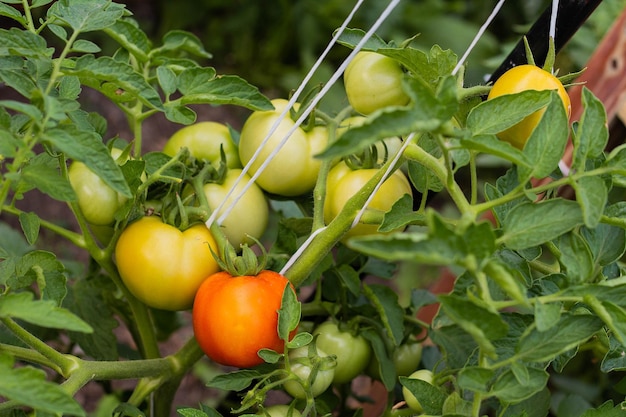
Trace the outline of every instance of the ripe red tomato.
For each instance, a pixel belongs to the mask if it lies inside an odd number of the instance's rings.
[[[194,302],[192,314],[193,327],[196,339],[206,355],[214,361],[223,365],[247,368],[264,363],[257,353],[262,348],[283,352],[285,342],[279,338],[277,327],[278,321],[278,311],[280,307],[284,290],[289,283],[288,279],[276,272],[265,270],[254,276],[234,276],[224,270],[208,277],[198,289]],[[295,335],[295,329],[290,336]]]
[[[509,94],[519,93],[524,91],[531,90],[543,91],[544,90],[556,90],[563,103],[566,112],[569,118],[571,111],[571,106],[570,99],[563,85],[560,80],[549,72],[541,68],[534,65],[519,65],[505,72],[494,84],[488,96],[489,99]],[[502,140],[510,143],[517,148],[522,149],[540,120],[544,110],[542,109],[531,114],[515,125],[497,135]]]

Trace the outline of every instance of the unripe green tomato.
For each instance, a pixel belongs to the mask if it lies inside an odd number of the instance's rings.
[[[306,363],[296,362],[297,359],[308,357],[309,346],[303,346],[298,348],[291,350],[289,354],[291,371],[299,378],[299,381],[293,380],[286,381],[283,385],[284,390],[293,397],[299,399],[306,399],[306,393],[301,384],[308,384],[312,369],[312,365],[306,361]],[[333,381],[334,373],[334,368],[328,364],[323,364],[318,370],[314,380],[311,385],[311,394],[315,397],[326,391]],[[330,356],[322,350],[317,347],[317,355],[322,358]]]
[[[403,397],[406,402],[408,407],[417,412],[422,412],[423,408],[417,399],[407,388],[403,386],[402,389]],[[421,369],[416,371],[409,376],[410,379],[417,379],[422,380],[430,384],[434,383],[433,382],[433,375],[432,371],[425,369]]]
[[[268,203],[264,193],[257,184],[253,183],[247,189],[221,224],[221,228],[229,242],[237,249],[244,243],[251,245],[255,239],[260,239],[266,229],[269,218],[269,212]],[[239,196],[250,180],[249,176],[245,175],[235,187],[234,185],[241,173],[242,169],[229,169],[222,184],[208,183],[203,186],[204,192],[209,206],[213,211],[223,202],[230,190],[235,188],[219,213],[220,214],[229,207],[229,203]]]
[[[257,416],[282,417],[301,417],[302,415],[298,410],[294,408],[290,410],[290,406],[283,404],[277,404],[279,405],[274,405],[264,408],[263,412],[258,413]]]
[[[408,342],[399,346],[394,350],[391,358],[394,364],[397,376],[408,376],[417,369],[421,361],[423,348],[421,343],[415,342]],[[380,364],[374,355],[372,355],[372,359],[367,368],[367,373],[374,378],[380,378]]]
[[[68,172],[69,181],[77,197],[78,205],[86,221],[92,225],[103,226],[112,224],[115,220],[114,216],[116,212],[125,204],[128,199],[113,189],[83,163],[78,161],[73,161],[70,165]],[[114,148],[111,151],[111,155],[115,160],[122,154],[122,150]]]
[[[488,95],[488,99],[510,94],[519,93],[529,90],[535,90],[539,91],[548,90],[556,90],[561,100],[568,117],[570,116],[571,110],[571,104],[569,96],[560,80],[549,72],[541,68],[534,65],[519,65],[508,70],[495,82]],[[531,135],[541,118],[545,109],[541,109],[531,114],[515,125],[504,131],[497,134],[498,138],[511,144],[519,149],[522,149]]]
[[[306,194],[315,187],[322,161],[314,156],[326,148],[328,141],[328,136],[326,128],[322,126],[317,126],[307,132],[300,127],[293,131],[284,145],[267,164],[256,180],[257,184],[266,191],[273,194],[290,197]],[[242,163],[250,165],[250,176],[255,175],[261,167],[296,124],[288,115],[280,120],[281,114],[288,105],[288,101],[283,99],[276,99],[271,101],[276,109],[268,111],[254,111],[243,125],[240,137],[239,153]],[[262,148],[261,144],[274,125],[280,119],[276,129]],[[254,162],[250,163],[259,148],[261,149]],[[298,108],[297,102],[294,108]]]
[[[172,135],[163,148],[163,152],[170,156],[174,156],[181,148],[186,147],[194,158],[208,161],[215,166],[218,166],[221,160],[220,147],[222,147],[225,155],[228,168],[241,168],[237,147],[233,140],[228,126],[220,123],[209,121],[205,121],[186,126],[180,129]]]
[[[367,51],[360,51],[347,66],[344,75],[344,83],[348,101],[355,111],[367,115],[388,106],[402,106],[408,104],[410,98],[404,91],[402,87],[403,71],[399,63],[393,59],[384,55]]]
[[[371,348],[366,339],[359,335],[354,335],[350,332],[341,330],[335,322],[327,321],[318,326],[314,331],[313,336],[317,335],[316,345],[325,352],[336,357],[337,364],[335,368],[333,382],[336,383],[345,383],[352,380],[364,371],[370,360],[371,356]]]

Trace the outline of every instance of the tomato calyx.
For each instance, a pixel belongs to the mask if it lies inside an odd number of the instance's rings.
[[[370,169],[379,169],[387,160],[389,155],[387,145],[383,142],[381,142],[384,150],[382,159],[379,159],[379,149],[374,145],[367,148],[360,154],[353,154],[344,158],[344,161],[351,170]]]
[[[251,236],[250,237],[262,251],[261,255],[257,256],[255,252],[245,243],[241,245],[241,252],[239,255],[233,245],[226,241],[222,247],[221,254],[219,255],[212,251],[213,255],[221,269],[227,272],[234,277],[241,276],[255,276],[265,269],[267,262],[267,254],[262,244],[255,238]]]

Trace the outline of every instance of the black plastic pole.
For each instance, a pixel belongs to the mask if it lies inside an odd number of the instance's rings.
[[[555,39],[555,49],[557,53],[571,38],[582,25],[601,2],[601,0],[561,0],[558,7],[556,24]],[[550,5],[532,26],[526,35],[531,50],[534,58],[537,65],[542,65],[546,58],[549,46],[549,31],[552,5]],[[500,66],[491,75],[489,81],[493,82],[509,69],[514,66],[527,63],[524,41],[521,39]]]

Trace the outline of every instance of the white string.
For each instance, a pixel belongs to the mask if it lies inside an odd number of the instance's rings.
[[[551,15],[549,31],[549,36],[553,39],[555,39],[556,33],[556,24],[557,16],[558,12],[559,2],[558,0],[553,0],[552,4]]]
[[[364,0],[358,0],[353,8],[322,53],[313,65],[289,100],[287,105],[270,129],[266,136],[257,149],[246,166],[244,166],[241,173],[235,181],[222,202],[213,211],[205,226],[210,227],[215,221],[218,214],[234,191],[236,186],[241,182],[249,170],[252,164],[258,157],[261,151],[267,143],[272,134],[276,131],[279,125],[296,102],[302,92],[314,74],[330,51],[353,17],[362,4]],[[224,220],[232,210],[241,197],[251,185],[246,185],[240,196],[226,209],[225,214],[218,219],[218,225],[221,225]],[[251,178],[247,184],[254,182]]]
[[[392,0],[361,40],[357,43],[352,51],[316,96],[311,101],[301,115],[279,143],[268,156],[268,157],[254,174],[246,185],[229,206],[225,213],[220,216],[218,220],[218,225],[223,221],[241,198],[284,145],[295,130],[300,126],[338,79],[341,77],[347,66],[384,21],[397,5],[400,0]]]
[[[285,275],[286,273],[309,245],[318,234],[327,229],[327,226],[324,226],[318,229],[313,232],[290,258],[286,264],[283,267],[279,273],[281,275]]]
[[[496,5],[489,16],[485,22],[481,27],[472,41],[463,55],[460,59],[455,67],[452,72],[453,77],[457,73],[473,49],[497,14],[504,3],[505,0],[500,0]]]

